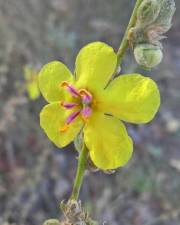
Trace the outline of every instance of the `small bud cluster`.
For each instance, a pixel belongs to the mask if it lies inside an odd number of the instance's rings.
[[[138,64],[148,69],[150,69],[156,66],[161,62],[163,57],[161,40],[165,38],[164,34],[170,29],[172,24],[171,21],[176,9],[174,0],[144,0],[139,7],[137,11],[137,19],[136,23],[134,27],[130,29],[129,34],[129,41],[134,50],[135,58]]]
[[[87,211],[82,208],[81,203],[80,201],[70,200],[69,200],[65,205],[63,201],[61,204],[61,208],[63,212],[64,216],[64,221],[59,224],[61,225],[98,225],[98,223],[90,218],[90,217]]]
[[[49,219],[44,222],[43,225],[98,225],[98,223],[90,218],[90,217],[87,211],[86,211],[82,208],[81,203],[82,202],[74,200],[70,200],[65,204],[63,201],[61,204],[61,208],[63,212],[64,218],[64,220],[60,221],[56,219]]]

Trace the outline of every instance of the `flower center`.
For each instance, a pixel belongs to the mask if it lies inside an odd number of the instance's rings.
[[[66,119],[64,127],[60,128],[61,133],[62,132],[66,131],[71,123],[79,116],[81,116],[81,117],[85,123],[87,122],[92,113],[92,103],[93,97],[91,93],[85,89],[82,89],[78,90],[72,85],[65,81],[60,84],[61,89],[62,87],[64,88],[70,93],[73,98],[72,97],[72,102],[61,102],[61,106],[65,109],[68,110],[72,110],[72,112]]]

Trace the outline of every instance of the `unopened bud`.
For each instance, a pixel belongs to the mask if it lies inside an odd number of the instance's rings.
[[[60,225],[60,224],[59,220],[55,219],[48,219],[50,220],[46,220],[43,224],[44,225]]]
[[[137,11],[137,23],[141,26],[146,26],[153,23],[156,19],[158,16],[160,11],[160,7],[159,0],[158,1],[156,0],[146,0],[142,2]]]
[[[137,62],[140,65],[147,69],[150,69],[158,65],[162,61],[163,55],[161,48],[157,46],[150,44],[139,44],[135,47],[134,51],[134,55]]]
[[[98,223],[96,221],[92,220],[88,213],[81,205],[81,201],[71,200],[70,199],[67,203],[61,202],[61,208],[63,212],[64,216],[64,221],[62,221],[60,225],[98,225]]]
[[[159,26],[164,28],[164,32],[167,32],[170,28],[172,24],[171,25],[173,15],[174,15],[176,8],[174,0],[158,0],[160,7],[160,11],[158,16],[155,22],[156,25],[160,25]]]
[[[130,43],[133,47],[140,43],[148,43],[157,46],[161,47],[162,46],[160,41],[165,38],[164,34],[171,28],[172,24],[172,19],[176,9],[175,2],[174,0],[144,0],[140,5],[137,11],[137,20],[135,26],[130,30],[128,39]]]

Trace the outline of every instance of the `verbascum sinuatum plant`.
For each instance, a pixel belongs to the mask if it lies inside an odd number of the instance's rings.
[[[87,211],[82,208],[78,198],[83,179],[84,174],[86,170],[95,171],[101,170],[109,174],[113,173],[117,169],[126,165],[131,158],[133,151],[133,142],[126,129],[124,122],[135,124],[145,124],[150,122],[155,116],[160,106],[160,93],[157,84],[151,78],[137,73],[125,74],[120,74],[121,65],[127,49],[132,47],[136,61],[139,65],[148,70],[155,67],[162,61],[163,57],[161,40],[164,33],[170,29],[172,20],[175,10],[174,0],[137,0],[128,25],[118,51],[116,53],[113,48],[105,43],[99,41],[90,43],[81,49],[77,56],[75,63],[74,74],[69,70],[64,63],[57,61],[50,62],[43,66],[38,76],[39,89],[45,99],[48,103],[42,109],[40,115],[40,125],[48,137],[57,147],[62,148],[73,142],[78,153],[78,165],[71,196],[67,202],[63,203],[61,208],[63,212],[64,218],[61,222],[56,219],[47,220],[44,225],[93,225],[98,224],[96,221],[92,220]]]

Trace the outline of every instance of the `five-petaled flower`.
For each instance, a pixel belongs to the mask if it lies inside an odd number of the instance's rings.
[[[155,82],[149,78],[138,74],[132,74],[122,75],[110,81],[117,65],[117,56],[113,49],[105,43],[99,42],[93,42],[82,48],[76,60],[74,77],[63,63],[57,61],[51,62],[45,65],[40,72],[39,77],[39,83],[40,89],[44,97],[49,103],[42,110],[40,114],[40,124],[51,141],[55,143],[58,147],[64,147],[74,140],[77,134],[82,131],[85,144],[89,150],[90,157],[94,164],[99,168],[104,170],[117,168],[126,164],[132,155],[133,147],[132,141],[128,134],[122,121],[138,124],[146,123],[152,120],[158,110],[160,103],[160,96],[158,88]]]

